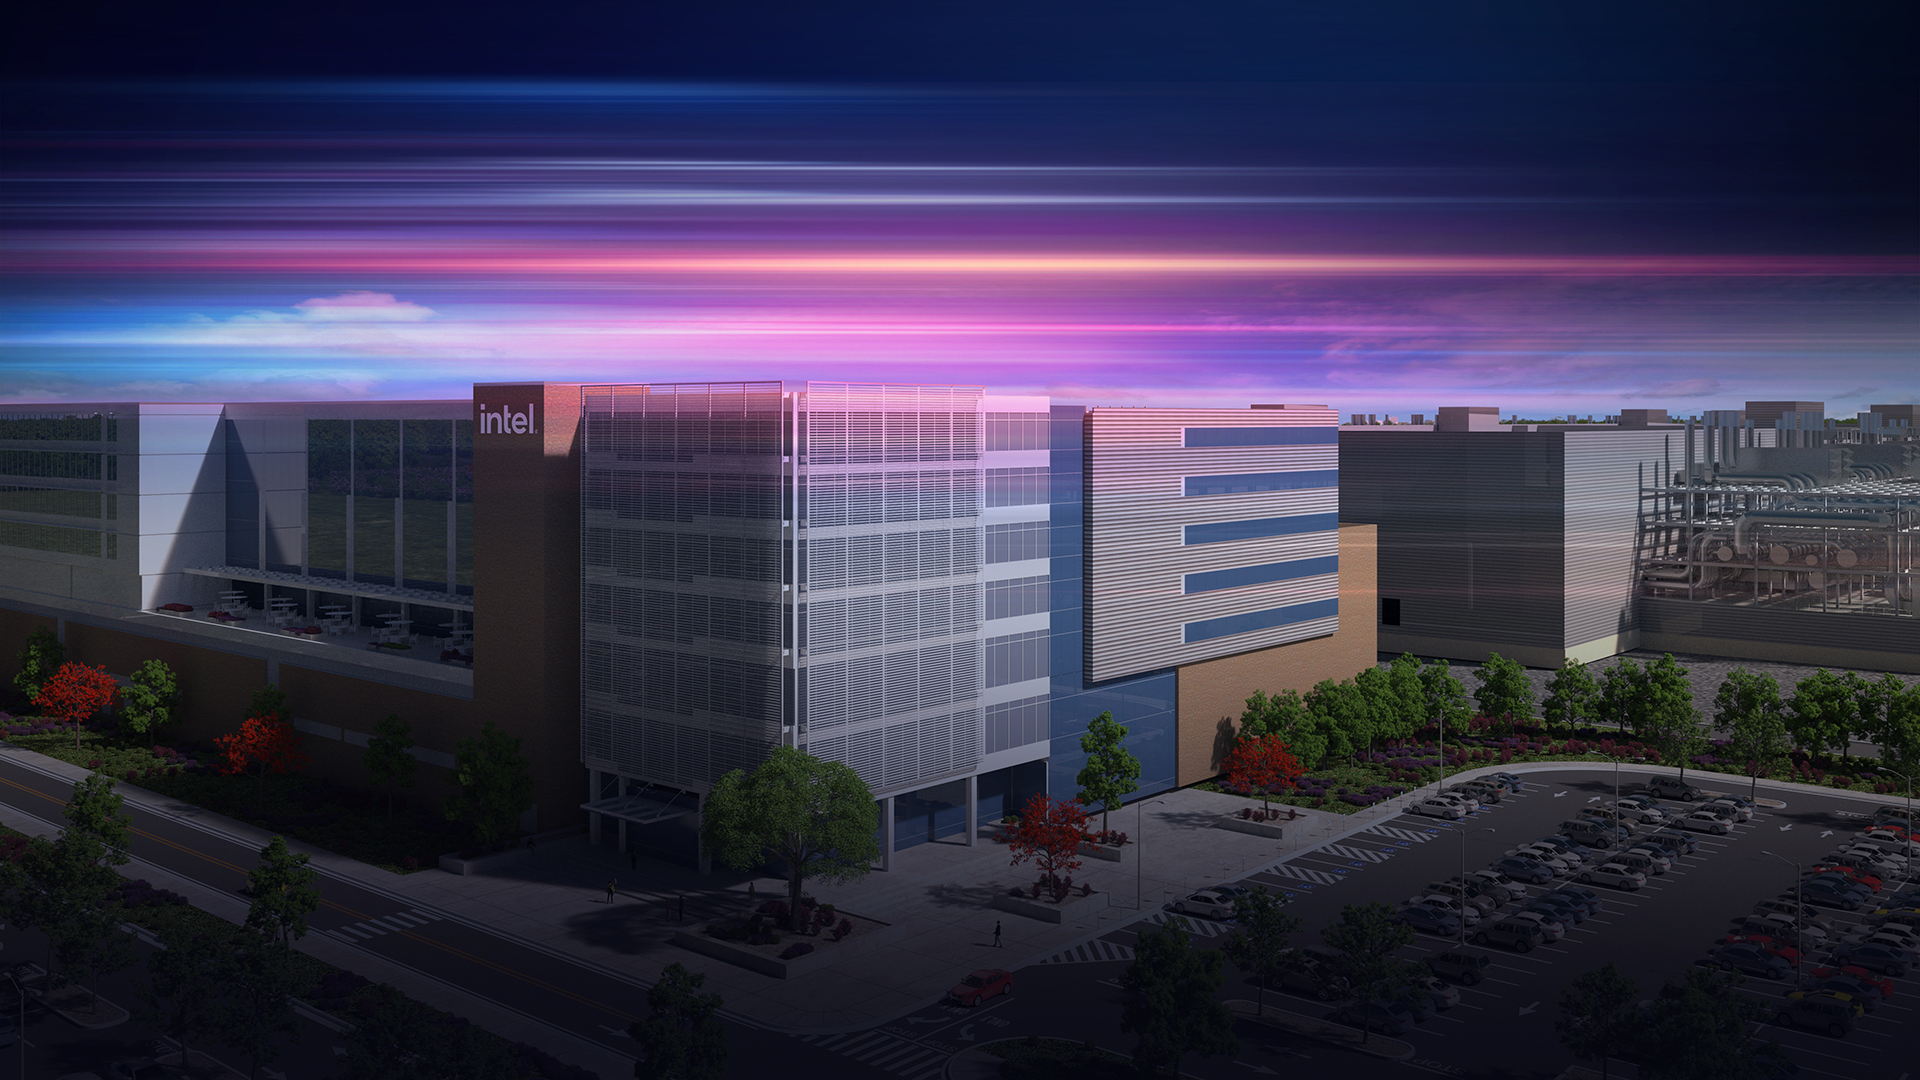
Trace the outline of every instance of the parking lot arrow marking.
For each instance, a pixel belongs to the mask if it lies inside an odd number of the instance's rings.
[[[1821,837],[1824,838],[1833,834],[1833,830],[1828,830],[1821,833]]]
[[[1779,827],[1779,830],[1784,832],[1790,830],[1792,826],[1790,822],[1789,824],[1783,825]]]
[[[1529,1005],[1519,1009],[1519,1015],[1527,1015],[1534,1012],[1540,1002],[1537,1001]]]
[[[973,1024],[967,1024],[961,1030],[956,1037],[959,1041],[974,1041],[975,1037],[972,1033],[974,1026]]]
[[[1553,797],[1557,798],[1565,796],[1567,792],[1563,790],[1561,791],[1555,792]]]
[[[1588,803],[1597,802],[1601,800],[1602,796],[1596,796],[1589,798]]]
[[[616,1037],[628,1037],[628,1032],[621,1030],[602,1024],[601,1029]]]
[[[919,1017],[907,1018],[906,1023],[913,1025],[945,1022],[948,1018],[943,1016],[941,1017]]]

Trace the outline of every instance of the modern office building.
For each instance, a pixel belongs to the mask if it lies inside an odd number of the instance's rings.
[[[1380,647],[1478,662],[1494,652],[1539,668],[1596,660],[1636,648],[1906,671],[1920,670],[1920,627],[1913,619],[1914,530],[1920,515],[1909,407],[1878,406],[1848,427],[1830,423],[1818,402],[1748,402],[1746,410],[1723,410],[1675,423],[1644,411],[1623,410],[1620,425],[1524,425],[1427,431],[1368,428],[1342,430],[1342,518],[1379,526]]]
[[[1247,695],[1349,676],[1376,658],[1373,611],[1372,527],[1339,525],[1337,416],[1319,405],[1219,410],[1106,409],[990,395],[978,387],[788,383],[582,385],[477,384],[472,401],[175,405],[126,403],[19,406],[0,429],[0,650],[10,659],[33,626],[54,627],[75,656],[123,675],[155,656],[184,672],[190,717],[182,736],[202,741],[236,724],[253,689],[270,681],[286,690],[318,772],[356,783],[368,731],[389,711],[413,721],[424,763],[448,768],[456,742],[491,720],[522,740],[535,769],[539,802],[522,827],[545,831],[586,821],[596,836],[691,857],[699,801],[719,776],[787,744],[852,766],[881,798],[889,851],[971,833],[1038,791],[1073,792],[1086,723],[1103,711],[1129,727],[1144,794],[1211,777]]]

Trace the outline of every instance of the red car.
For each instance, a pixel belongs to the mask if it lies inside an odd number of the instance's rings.
[[[1011,972],[999,969],[981,969],[972,973],[947,992],[947,1000],[952,1003],[971,1007],[977,1006],[984,1000],[1000,994],[1010,994],[1012,990]]]
[[[1777,956],[1791,964],[1798,964],[1800,953],[1793,947],[1777,941],[1770,936],[1757,934],[1732,934],[1725,940],[1726,944],[1746,943],[1754,945],[1765,951]]]
[[[1806,969],[1805,976],[1814,979],[1824,979],[1834,975],[1848,975],[1880,990],[1883,1000],[1890,1000],[1893,994],[1893,984],[1891,979],[1874,973],[1857,965],[1837,966],[1823,965]]]
[[[1816,865],[1808,871],[1809,876],[1824,874],[1838,874],[1869,888],[1870,892],[1879,893],[1884,885],[1881,878],[1850,866],[1838,865]]]

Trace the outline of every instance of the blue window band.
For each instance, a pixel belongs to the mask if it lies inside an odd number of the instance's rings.
[[[1189,476],[1184,479],[1184,494],[1188,497],[1223,494],[1338,487],[1338,470],[1320,470],[1202,476]]]
[[[1277,427],[1189,427],[1184,429],[1184,447],[1191,448],[1260,446],[1335,445],[1338,439],[1338,429],[1334,427]]]
[[[1184,594],[1192,594],[1334,573],[1338,571],[1338,555],[1294,560],[1184,575]]]
[[[1298,515],[1184,526],[1183,545],[1194,545],[1337,530],[1338,524],[1338,513]]]
[[[1184,624],[1184,641],[1188,644],[1334,616],[1338,615],[1338,599],[1329,599],[1235,615],[1198,621]]]

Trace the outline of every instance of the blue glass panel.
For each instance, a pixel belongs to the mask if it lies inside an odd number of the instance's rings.
[[[1057,797],[1069,798],[1078,793],[1077,776],[1085,764],[1085,755],[1078,743],[1092,717],[1111,711],[1116,722],[1129,729],[1123,744],[1142,764],[1138,791],[1127,797],[1129,801],[1176,786],[1177,672],[1169,670],[1107,682],[1073,691],[1056,685],[1052,708],[1053,740],[1048,766],[1049,791]]]
[[[1184,446],[1188,448],[1304,445],[1332,445],[1338,442],[1338,429],[1333,427],[1190,427],[1184,429]]]
[[[1338,599],[1324,600],[1193,622],[1184,624],[1184,643],[1192,643],[1338,615]]]
[[[1191,594],[1338,572],[1338,556],[1324,556],[1184,575],[1184,593]]]
[[[1338,487],[1338,470],[1306,470],[1300,471],[1186,477],[1184,495],[1193,496]]]
[[[1338,526],[1338,513],[1327,513],[1279,517],[1185,526],[1183,544],[1191,545],[1336,530]]]

